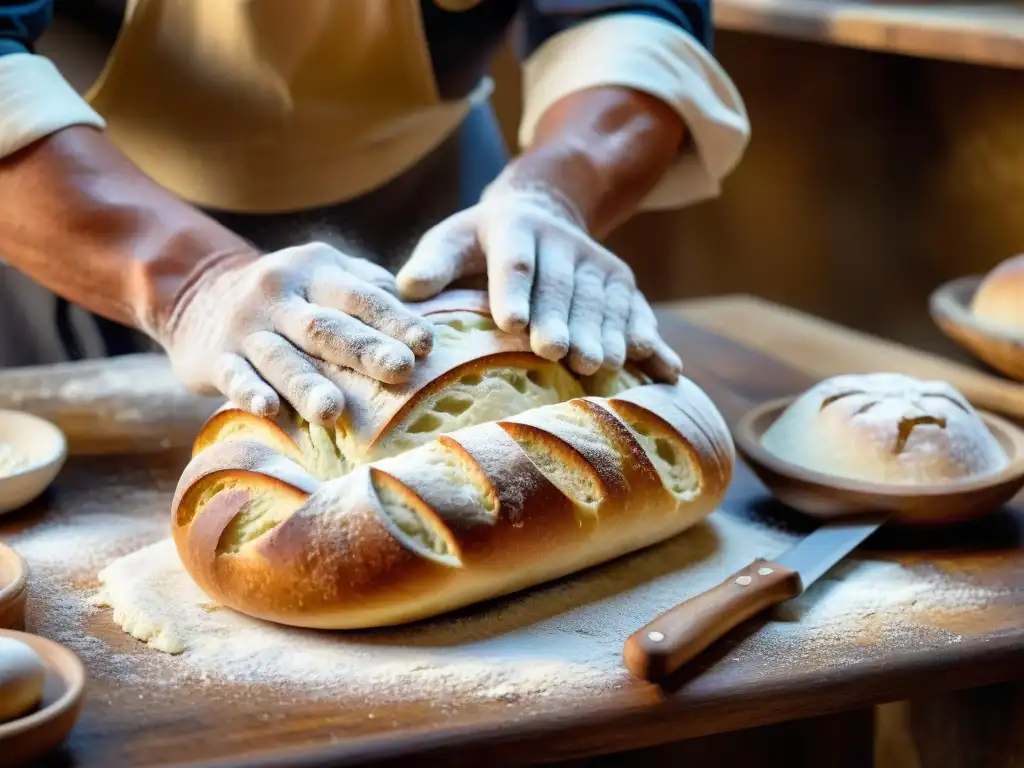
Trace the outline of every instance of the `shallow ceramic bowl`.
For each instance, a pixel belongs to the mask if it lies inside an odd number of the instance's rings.
[[[43,660],[46,670],[43,699],[40,706],[32,713],[0,725],[0,763],[6,766],[25,764],[45,756],[64,741],[76,722],[85,685],[86,674],[82,662],[71,650],[49,639],[17,631],[0,630],[0,636],[20,641],[31,647]]]
[[[28,568],[26,562],[15,550],[0,542],[0,630],[5,629],[20,630],[24,628],[28,575]]]
[[[63,432],[55,425],[39,417],[19,411],[0,410],[0,444],[6,444],[27,459],[28,465],[11,475],[0,475],[0,514],[22,507],[38,497],[53,482],[66,460],[67,446]]]
[[[945,334],[983,361],[1006,375],[1019,381],[1024,381],[1024,333],[1013,333],[995,327],[976,318],[970,308],[973,297],[983,279],[982,277],[966,277],[941,285],[931,296],[929,302],[930,313],[934,321]]]
[[[945,524],[960,522],[996,511],[1017,494],[1024,485],[1024,431],[998,416],[982,411],[978,414],[1007,453],[1009,464],[997,473],[936,486],[883,484],[851,479],[809,470],[780,458],[763,446],[761,440],[765,432],[796,398],[791,397],[765,403],[750,410],[737,423],[734,435],[739,453],[775,497],[792,508],[812,517],[826,519],[872,512],[890,513],[893,522],[904,524]]]

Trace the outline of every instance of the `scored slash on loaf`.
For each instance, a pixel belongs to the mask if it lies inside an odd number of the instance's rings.
[[[669,538],[698,522],[718,506],[730,481],[736,454],[724,420],[704,392],[684,378],[674,385],[649,384],[638,370],[580,380],[561,364],[531,355],[525,336],[502,333],[493,327],[480,296],[458,291],[422,309],[438,327],[434,348],[409,385],[383,385],[349,371],[330,372],[345,388],[349,409],[333,431],[304,423],[289,413],[265,420],[229,406],[214,416],[197,438],[193,458],[183,474],[174,498],[173,533],[184,566],[200,587],[218,602],[249,615],[290,625],[327,628],[356,628],[391,625],[425,618],[557,578]]]

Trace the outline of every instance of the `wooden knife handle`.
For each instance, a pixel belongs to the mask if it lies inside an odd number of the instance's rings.
[[[800,595],[804,588],[799,573],[771,561],[758,559],[713,588],[690,599],[665,612],[627,639],[623,653],[626,666],[631,673],[645,680],[654,681],[670,675],[734,627],[765,609]]]

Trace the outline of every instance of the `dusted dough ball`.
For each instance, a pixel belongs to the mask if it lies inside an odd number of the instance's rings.
[[[25,643],[8,637],[0,637],[0,723],[6,722],[24,715],[34,708],[42,698],[45,675],[45,665],[36,652]]]
[[[791,404],[763,435],[762,446],[786,461],[817,472],[870,482],[907,485],[940,485],[1000,471],[1009,463],[1004,449],[961,393],[946,382],[920,380],[900,374],[877,373],[861,375],[843,375],[823,380]]]

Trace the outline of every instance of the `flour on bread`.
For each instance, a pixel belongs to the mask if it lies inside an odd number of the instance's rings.
[[[946,381],[924,381],[900,374],[876,373],[863,375],[841,375],[824,380],[800,396],[766,431],[762,440],[764,447],[789,462],[823,473],[876,482],[903,484],[937,484],[994,473],[1008,465],[1006,453],[965,397]]]

